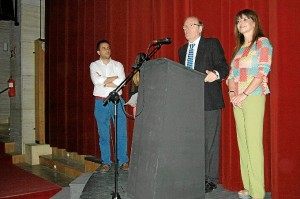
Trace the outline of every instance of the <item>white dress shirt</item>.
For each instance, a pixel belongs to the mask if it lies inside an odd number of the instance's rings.
[[[116,88],[110,87],[105,87],[104,85],[104,81],[109,77],[117,76],[118,78],[113,81],[114,84],[118,86],[119,84],[123,82],[125,78],[125,74],[123,65],[119,62],[111,59],[110,60],[108,64],[104,64],[100,58],[99,60],[95,61],[90,64],[90,73],[91,79],[94,85],[94,89],[93,94],[95,96],[104,97],[104,98],[108,96],[110,92],[114,90]],[[121,90],[117,93],[120,95],[122,94],[122,90],[120,89]]]

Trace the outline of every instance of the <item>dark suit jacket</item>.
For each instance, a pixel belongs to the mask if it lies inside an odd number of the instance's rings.
[[[211,83],[206,82],[204,87],[204,91],[205,111],[208,111],[220,109],[225,106],[222,93],[222,87],[221,83],[224,78],[228,75],[229,69],[228,65],[225,58],[223,49],[218,39],[212,38],[207,38],[201,37],[198,47],[195,61],[195,65],[194,69],[205,74],[206,74],[206,70],[212,71],[214,70],[218,71],[219,75],[220,75],[220,79]],[[183,45],[185,46],[180,47],[178,52],[179,54],[179,59],[181,64],[185,65],[186,54],[188,46],[188,44]]]

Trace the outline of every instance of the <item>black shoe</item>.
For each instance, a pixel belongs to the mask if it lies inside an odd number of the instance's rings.
[[[217,185],[212,182],[205,181],[205,193],[207,193],[211,192],[218,187],[217,186]]]
[[[205,193],[208,193],[213,191],[212,187],[208,186],[210,185],[205,185]]]
[[[218,188],[217,187],[217,185],[215,183],[211,182],[209,182],[210,186],[214,189]]]

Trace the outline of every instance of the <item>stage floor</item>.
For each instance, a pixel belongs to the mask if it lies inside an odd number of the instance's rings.
[[[114,171],[112,168],[111,171],[107,173],[102,174],[98,172],[94,172],[88,181],[84,189],[80,198],[83,199],[111,199],[112,197],[111,193],[115,191],[115,178]],[[205,199],[237,199],[239,198],[237,193],[233,192],[223,189],[222,185],[218,184],[218,185],[217,189],[210,193],[205,194]],[[132,199],[127,196],[127,184],[128,172],[125,172],[121,170],[119,171],[118,186],[118,192],[121,198],[122,199]],[[271,194],[267,192],[265,199],[271,199]]]
[[[111,193],[115,190],[115,186],[114,173],[113,168],[110,172],[103,174],[97,172],[93,173],[85,186],[80,199],[111,199],[112,197]],[[52,169],[50,169],[44,166],[37,165],[32,166],[24,163],[17,165],[20,167],[32,173],[50,181],[63,187],[67,187],[74,179],[58,173]],[[224,189],[221,184],[218,184],[218,188],[212,192],[205,194],[205,199],[238,199],[238,196],[236,192],[232,192]],[[132,199],[127,196],[127,184],[128,172],[119,171],[119,183],[118,192],[120,195],[121,199]],[[271,194],[267,192],[265,199],[271,199]]]

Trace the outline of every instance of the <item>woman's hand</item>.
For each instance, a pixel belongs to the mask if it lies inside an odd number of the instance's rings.
[[[248,96],[243,93],[240,94],[235,96],[230,97],[230,100],[234,107],[237,107],[242,108],[243,102],[246,98]]]
[[[242,108],[242,103],[238,104],[232,103],[233,98],[236,96],[234,92],[229,92],[229,95],[230,101],[234,107],[237,107]]]

